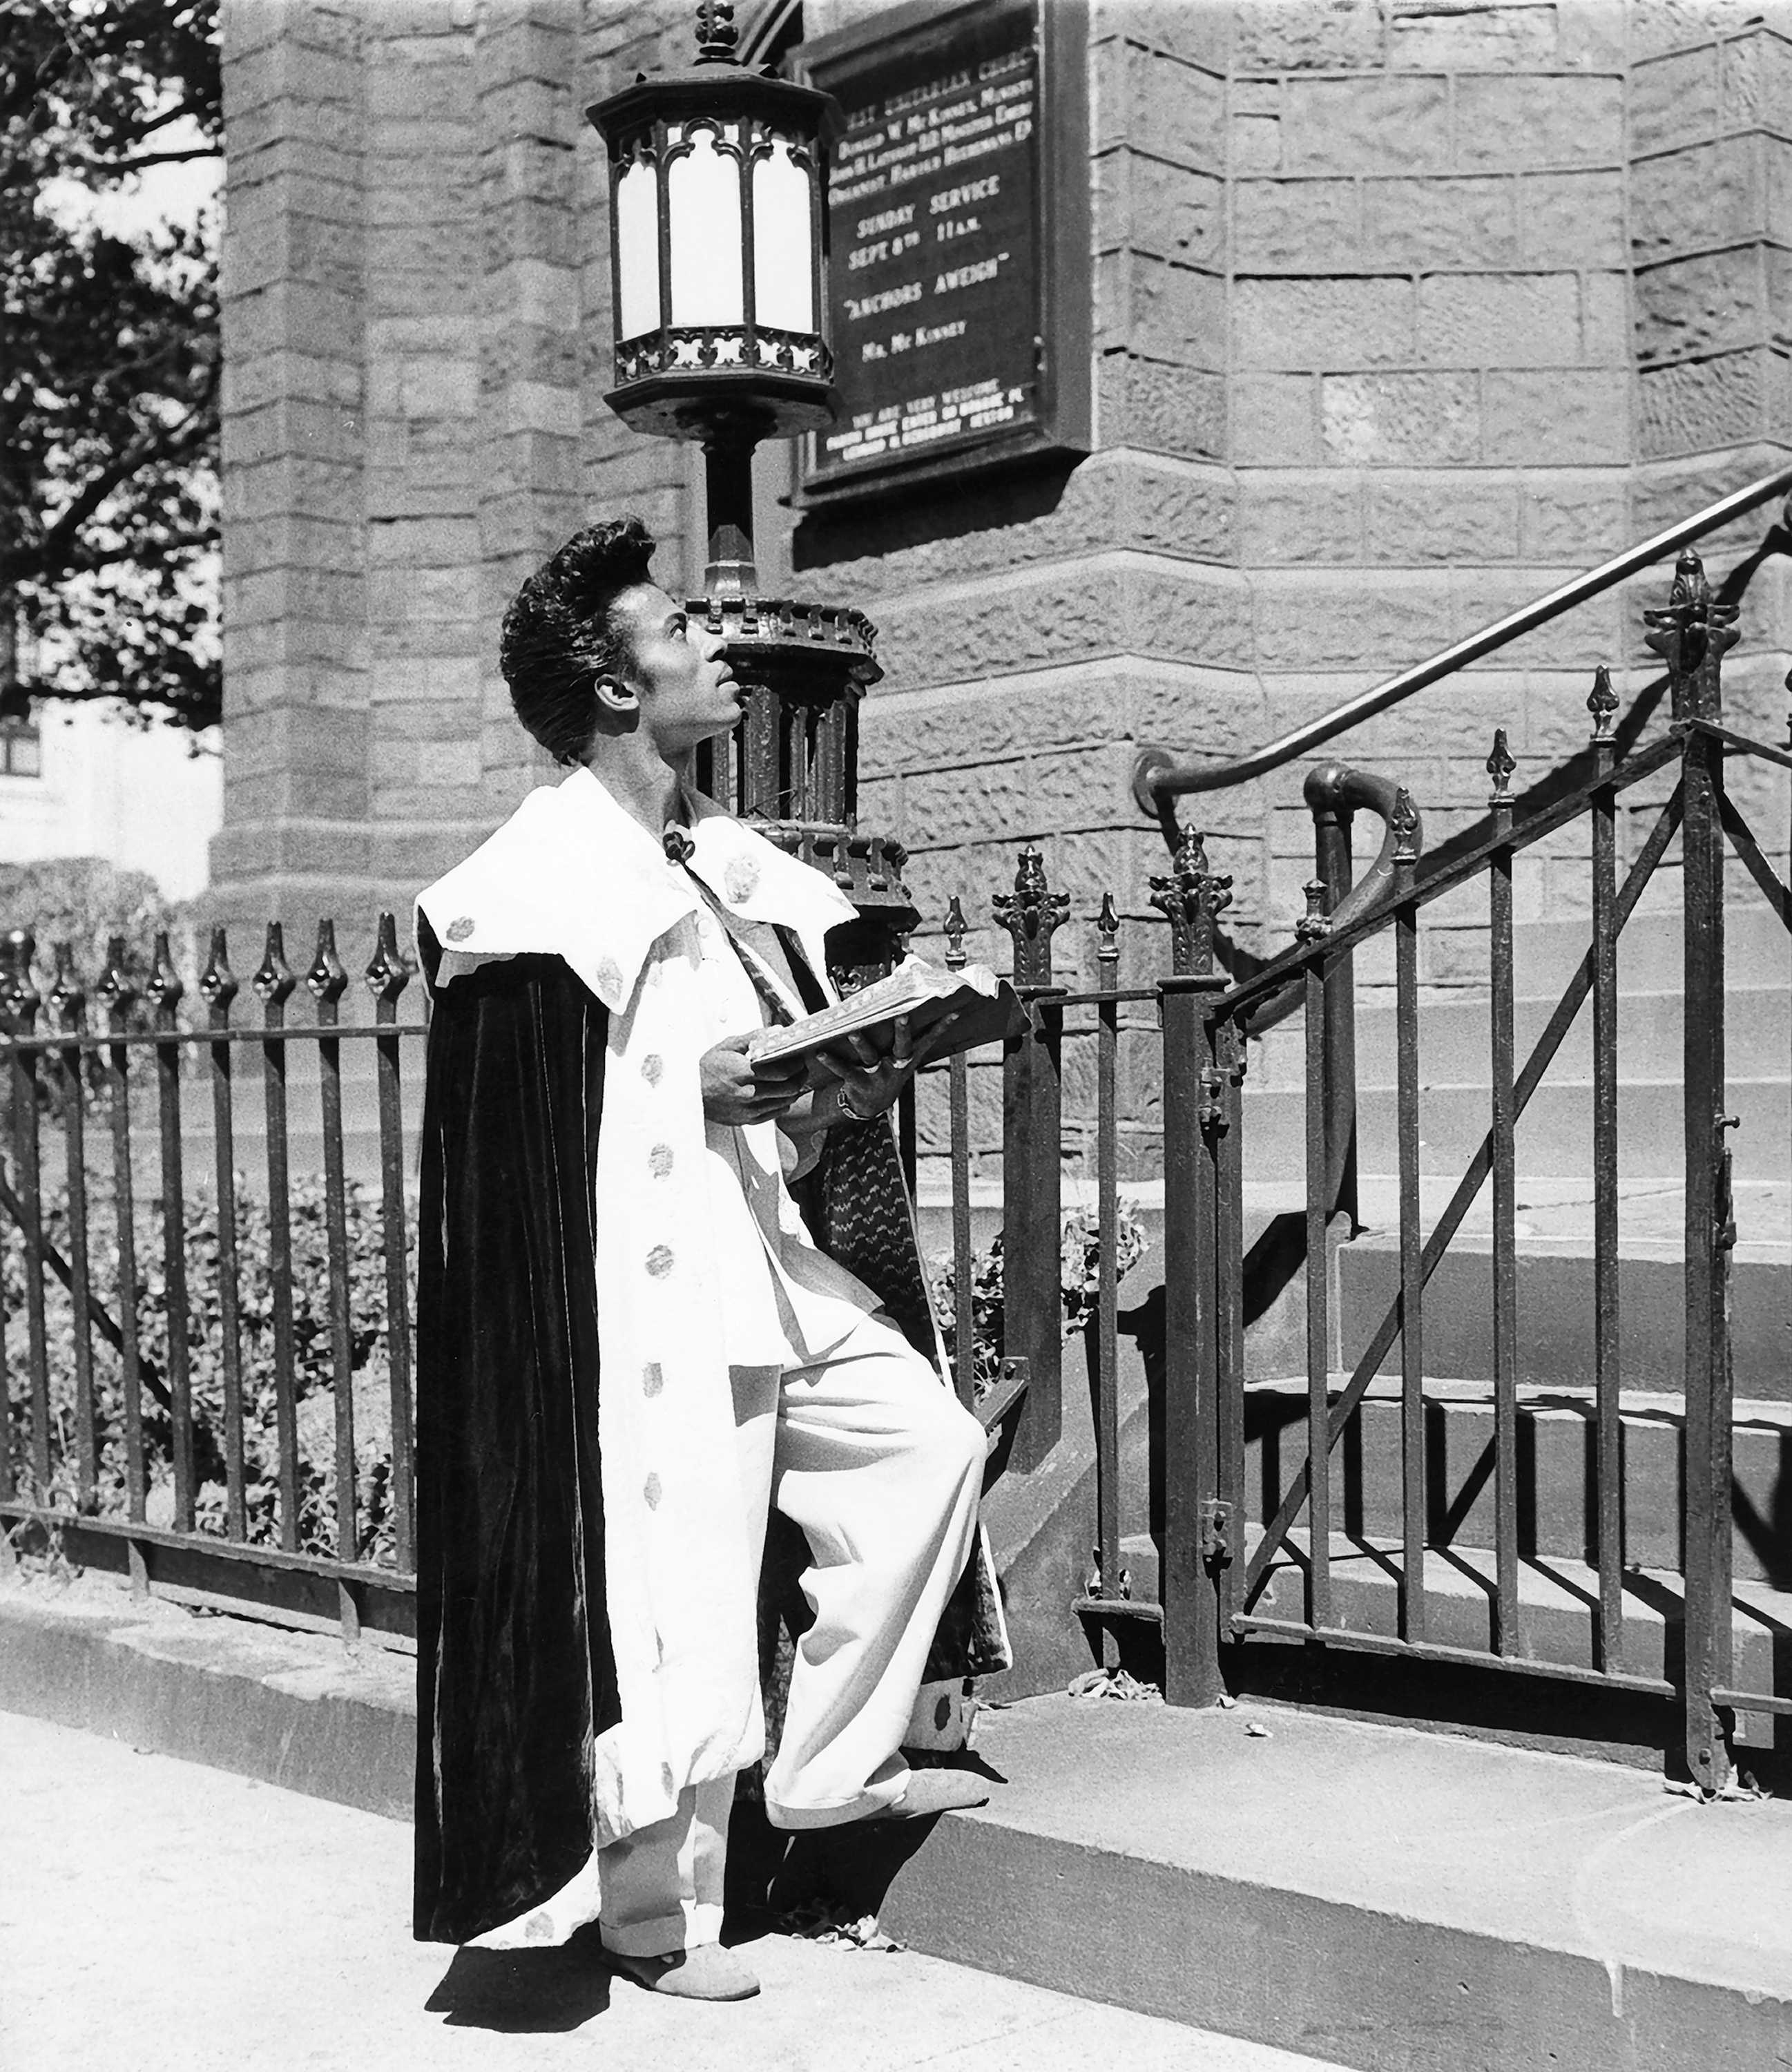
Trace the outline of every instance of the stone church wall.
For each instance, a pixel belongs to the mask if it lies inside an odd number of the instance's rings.
[[[1092,913],[1106,888],[1142,923],[1144,881],[1163,852],[1126,791],[1139,742],[1222,758],[1256,746],[1769,467],[1792,444],[1792,23],[1737,0],[1094,0],[1089,43],[1090,165],[1094,248],[1095,450],[1079,466],[844,513],[791,513],[787,456],[761,454],[762,565],[767,586],[859,603],[879,623],[886,676],[864,709],[861,819],[906,842],[928,934],[959,892],[989,954],[988,896],[1030,837],[1075,903],[1059,963],[1073,982],[1092,976]],[[604,407],[610,341],[602,158],[584,104],[688,54],[688,8],[649,0],[227,0],[226,825],[213,855],[219,910],[249,917],[404,903],[545,775],[511,717],[494,656],[501,607],[522,575],[587,515],[639,509],[693,577],[703,561],[690,454],[627,432]],[[1655,578],[1599,601],[1351,734],[1340,751],[1410,785],[1435,846],[1482,811],[1493,729],[1506,727],[1523,787],[1583,742],[1593,668],[1609,662],[1627,702],[1650,676],[1638,617]],[[1312,861],[1301,764],[1187,806],[1236,888],[1229,926],[1256,949],[1286,940]],[[1735,682],[1757,725],[1776,734],[1790,623],[1782,562],[1750,584]],[[1585,865],[1569,844],[1522,860],[1521,915],[1582,906]],[[1434,949],[1431,982],[1473,981],[1485,936],[1471,912]],[[1149,1041],[1127,1046],[1128,1110],[1147,1155],[1157,1107]],[[863,16],[862,0],[807,0],[810,35]],[[1711,550],[1715,576],[1761,539],[1763,513]],[[1157,968],[1157,932],[1131,928],[1127,978]]]

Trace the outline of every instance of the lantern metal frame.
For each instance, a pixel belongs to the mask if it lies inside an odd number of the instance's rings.
[[[633,430],[685,440],[730,429],[758,438],[793,436],[832,424],[839,406],[824,326],[827,265],[826,152],[840,118],[832,97],[816,89],[752,72],[737,64],[713,21],[705,21],[697,64],[684,71],[641,80],[586,110],[608,146],[615,384],[604,400]],[[738,323],[679,324],[673,322],[671,171],[705,132],[739,170],[742,319]],[[781,144],[809,183],[812,331],[804,333],[758,320],[754,172]],[[623,175],[638,166],[652,171],[655,186],[660,322],[645,331],[624,336],[619,191]]]

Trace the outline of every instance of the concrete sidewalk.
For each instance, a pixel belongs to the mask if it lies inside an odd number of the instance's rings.
[[[594,2066],[635,2072],[894,2072],[923,2066],[977,2072],[1067,2072],[1093,2063],[1135,2072],[1327,2072],[1318,2062],[972,1971],[933,1958],[767,1935],[746,1947],[766,1989],[754,2002],[720,2008],[665,2003],[611,1975],[584,1950],[500,1956],[415,1944],[408,1935],[410,1829],[400,1822],[0,1712],[0,2072],[80,2063],[113,2072],[487,2072]]]

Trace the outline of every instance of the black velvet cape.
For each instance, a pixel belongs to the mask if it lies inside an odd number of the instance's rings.
[[[557,956],[524,956],[482,966],[436,994],[429,1042],[422,1149],[417,1334],[418,1713],[413,1932],[419,1939],[463,1942],[543,1902],[581,1868],[591,1852],[590,1748],[621,1714],[608,1628],[598,1436],[598,1333],[594,1271],[594,1189],[608,1012]],[[890,1132],[833,1131],[802,1203],[816,1240],[873,1289],[913,1344],[932,1358],[932,1323]],[[980,1556],[967,1568],[933,1645],[927,1679],[984,1673],[1006,1666],[993,1581]],[[800,1630],[808,1615],[795,1583],[806,1551],[797,1528],[774,1516],[764,1593],[787,1628]],[[425,922],[420,944],[433,982],[440,952]],[[821,998],[791,938],[787,944],[805,993]],[[770,1692],[768,1731],[782,1718],[782,1692]]]

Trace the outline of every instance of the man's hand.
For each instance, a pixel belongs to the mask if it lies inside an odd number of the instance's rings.
[[[946,1016],[927,1028],[918,1045],[913,1044],[908,1017],[898,1016],[890,1024],[890,1046],[884,1054],[866,1034],[850,1035],[840,1045],[816,1054],[816,1063],[839,1082],[846,1112],[861,1119],[868,1119],[891,1108],[919,1067],[948,1046],[957,1016]]]
[[[700,1060],[700,1079],[705,1116],[708,1120],[733,1126],[775,1120],[790,1108],[804,1092],[807,1074],[800,1059],[758,1066],[746,1054],[751,1035],[742,1034],[713,1046]]]

